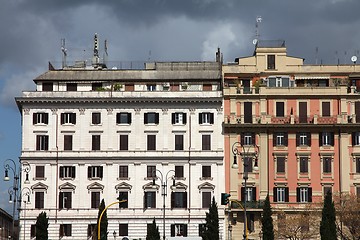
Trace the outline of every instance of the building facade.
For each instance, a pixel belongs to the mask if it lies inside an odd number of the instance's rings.
[[[243,203],[245,197],[247,201],[247,225],[249,239],[259,239],[261,228],[260,221],[262,202],[268,194],[276,217],[279,212],[290,212],[305,208],[311,203],[320,203],[327,191],[337,194],[351,193],[360,195],[360,131],[360,101],[359,97],[360,75],[360,67],[354,63],[350,65],[305,65],[303,59],[287,55],[287,50],[284,41],[258,41],[253,56],[238,58],[235,62],[223,65],[224,87],[224,138],[226,189],[233,199]],[[241,239],[244,231],[243,209],[237,204],[233,204],[232,209],[227,211],[228,219],[226,227],[233,231],[227,231],[227,236],[232,235],[233,239]],[[236,155],[238,168],[234,169],[234,153],[241,153]],[[244,185],[244,172],[248,176],[247,185]]]
[[[162,237],[164,231],[163,223],[165,219],[165,236],[169,239],[176,236],[199,236],[204,226],[206,213],[210,205],[213,196],[218,203],[225,186],[224,181],[223,149],[224,145],[222,132],[223,110],[222,101],[221,62],[163,62],[147,63],[144,69],[131,70],[109,69],[95,61],[93,66],[70,66],[57,70],[52,68],[35,79],[36,91],[23,92],[21,97],[16,98],[22,117],[22,145],[21,162],[31,165],[30,180],[22,185],[31,189],[30,203],[21,207],[20,224],[20,238],[30,239],[35,237],[35,228],[36,218],[40,212],[45,211],[49,218],[49,239],[91,239],[94,234],[100,201],[104,199],[106,205],[116,202],[118,198],[126,201],[107,208],[108,227],[109,237],[136,239],[145,239],[148,225],[155,219]],[[223,235],[224,213],[219,205],[220,231]]]
[[[1,240],[5,239],[9,239],[9,237],[11,237],[13,233],[13,219],[11,215],[4,210],[0,208],[0,238]]]

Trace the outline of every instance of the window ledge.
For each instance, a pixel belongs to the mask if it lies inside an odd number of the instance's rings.
[[[87,179],[91,180],[102,180],[102,178],[98,177],[91,177]]]
[[[74,180],[74,178],[70,177],[64,177],[59,179],[63,180]]]
[[[47,181],[46,180],[48,179],[45,177],[37,177],[33,178],[34,181],[39,180]]]
[[[130,177],[118,177],[117,180],[130,180]]]
[[[198,179],[203,180],[213,180],[213,177],[201,177]]]

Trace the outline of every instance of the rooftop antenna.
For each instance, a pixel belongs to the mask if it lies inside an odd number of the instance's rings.
[[[104,45],[104,53],[105,51],[104,56],[104,62],[106,65],[108,56],[107,45],[107,41],[105,38]]]
[[[256,25],[255,36],[255,40],[254,38],[253,43],[255,46],[258,42],[260,37],[259,25],[262,21],[262,17],[261,16],[257,16],[256,19]]]
[[[316,47],[315,52],[315,62],[316,66],[318,63],[318,53],[319,49],[320,48]]]
[[[97,33],[95,33],[94,38],[94,43],[93,56],[93,60],[92,64],[93,66],[97,66],[99,63],[100,58],[99,57],[99,49],[98,40]]]
[[[151,60],[151,50],[149,50],[148,62],[149,61]]]
[[[67,54],[67,50],[65,46],[65,38],[64,38],[62,39],[61,40],[61,50],[63,54],[62,59],[62,68],[65,68],[67,64],[66,61]]]

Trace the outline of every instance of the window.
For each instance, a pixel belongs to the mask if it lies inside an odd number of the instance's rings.
[[[46,82],[42,83],[42,91],[53,91],[53,83],[52,82],[44,83]]]
[[[249,202],[256,201],[256,187],[241,187],[241,200],[243,203],[246,197],[246,201]]]
[[[147,166],[147,178],[155,178],[156,176],[156,166]]]
[[[64,124],[74,124],[75,126],[76,122],[76,113],[61,113],[61,122],[62,126]]]
[[[67,91],[77,91],[77,83],[67,83],[66,86]]]
[[[60,178],[75,178],[75,166],[60,166],[60,170],[59,175],[60,173]]]
[[[360,132],[353,132],[352,135],[352,145],[355,146],[359,146],[360,144]]]
[[[179,125],[186,124],[187,117],[186,113],[178,112],[174,113],[172,113],[172,124],[177,124]]]
[[[171,195],[171,208],[187,208],[187,192],[172,192]]]
[[[187,235],[187,224],[171,224],[171,237],[180,236],[186,237]]]
[[[297,133],[296,136],[296,142],[297,146],[311,146],[311,133],[303,132],[301,133]]]
[[[288,144],[288,134],[286,133],[281,132],[277,133],[274,133],[273,142],[273,146],[287,146]]]
[[[184,150],[183,141],[183,135],[175,135],[175,150]]]
[[[128,135],[120,135],[120,150],[128,150]]]
[[[323,157],[323,173],[331,173],[332,169],[332,157]]]
[[[35,208],[38,209],[43,209],[44,207],[44,192],[35,192]]]
[[[202,150],[211,150],[211,135],[207,135],[203,134],[202,137]]]
[[[119,236],[128,236],[128,224],[119,224]]]
[[[247,214],[247,229],[249,233],[250,231],[250,233],[255,231],[255,218],[254,213],[251,213],[251,212]]]
[[[60,237],[69,236],[73,235],[72,234],[71,224],[60,224]]]
[[[72,207],[72,193],[70,192],[60,192],[59,197],[59,209],[71,209]]]
[[[38,179],[44,179],[45,177],[45,166],[36,166],[35,173],[35,178]]]
[[[308,157],[300,157],[299,160],[300,169],[300,173],[308,173]]]
[[[330,102],[322,102],[322,116],[325,117],[330,117]]]
[[[300,102],[298,103],[299,105],[299,123],[308,123],[308,115],[307,117],[308,112],[306,111],[308,111],[307,106],[307,102]]]
[[[175,166],[175,178],[183,178],[184,176],[184,167],[182,166]]]
[[[89,166],[88,169],[88,179],[97,178],[103,178],[103,167],[101,166]]]
[[[147,91],[156,91],[156,85],[154,84],[147,84]]]
[[[244,123],[251,123],[253,122],[252,115],[252,102],[244,102]]]
[[[211,166],[202,166],[202,178],[211,178]]]
[[[35,238],[36,236],[36,224],[32,224],[31,227],[31,233],[30,234],[31,238]]]
[[[360,157],[356,157],[355,160],[356,169],[356,173],[360,173]]]
[[[285,157],[283,156],[277,156],[276,159],[276,167],[277,173],[285,173]]]
[[[284,102],[276,102],[276,117],[284,117]]]
[[[156,208],[156,192],[149,191],[144,193],[144,207],[145,209],[150,208]]]
[[[244,145],[255,145],[255,133],[252,133],[248,132],[246,133],[242,133],[241,136],[241,143]]]
[[[323,188],[324,194],[323,192],[324,196],[328,193],[332,194],[332,187],[330,186],[326,186]]]
[[[92,238],[90,237],[94,237],[96,236],[97,228],[96,229],[97,224],[88,224],[87,233],[88,240],[89,239],[94,239]]]
[[[214,114],[209,112],[201,112],[203,113],[199,113],[199,124],[213,124],[214,122]]]
[[[95,125],[101,124],[101,113],[99,112],[93,112],[92,115],[92,124]]]
[[[48,124],[48,113],[33,113],[33,122],[34,126],[36,124]]]
[[[119,166],[119,178],[128,178],[128,166]]]
[[[212,91],[212,84],[209,84],[203,83],[203,91]]]
[[[147,113],[145,113],[144,116],[144,124],[159,124],[159,113],[151,112]]]
[[[267,55],[267,69],[275,69],[275,55]]]
[[[64,150],[72,150],[73,140],[73,136],[71,135],[64,135]]]
[[[306,202],[312,202],[312,188],[308,187],[298,187],[297,190],[297,202],[305,203]]]
[[[289,191],[288,187],[274,187],[274,192],[273,194],[274,198],[274,202],[289,202]]]
[[[122,191],[118,193],[120,194],[119,195],[118,199],[119,201],[123,200],[127,200],[124,202],[119,203],[119,208],[128,208],[128,192],[126,191]]]
[[[125,112],[119,112],[121,113],[117,113],[116,118],[116,123],[119,124],[131,124],[132,120],[131,115],[131,113]]]
[[[102,83],[92,83],[92,91],[98,91],[102,89],[103,88]]]
[[[147,135],[147,150],[156,150],[156,135]]]
[[[47,135],[37,135],[36,138],[36,150],[43,151],[47,151],[49,146],[49,136]]]
[[[98,209],[100,205],[100,192],[91,192],[91,208],[94,209]]]
[[[320,132],[319,141],[319,145],[322,146],[334,146],[334,134],[331,132],[322,132],[321,134]]]
[[[93,151],[100,150],[100,135],[92,135],[92,149]]]
[[[209,209],[209,208],[211,204],[211,192],[202,192],[202,208]]]
[[[199,236],[203,236],[203,235],[206,231],[206,224],[200,224],[198,225],[199,233],[198,232]]]

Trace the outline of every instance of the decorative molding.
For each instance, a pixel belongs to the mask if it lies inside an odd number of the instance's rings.
[[[30,113],[30,109],[26,108],[23,109],[24,115],[29,115]]]
[[[85,109],[83,108],[81,108],[79,109],[80,115],[84,115],[85,113]]]
[[[113,113],[113,109],[111,108],[107,108],[106,111],[107,109],[107,114],[110,115],[114,114]]]

